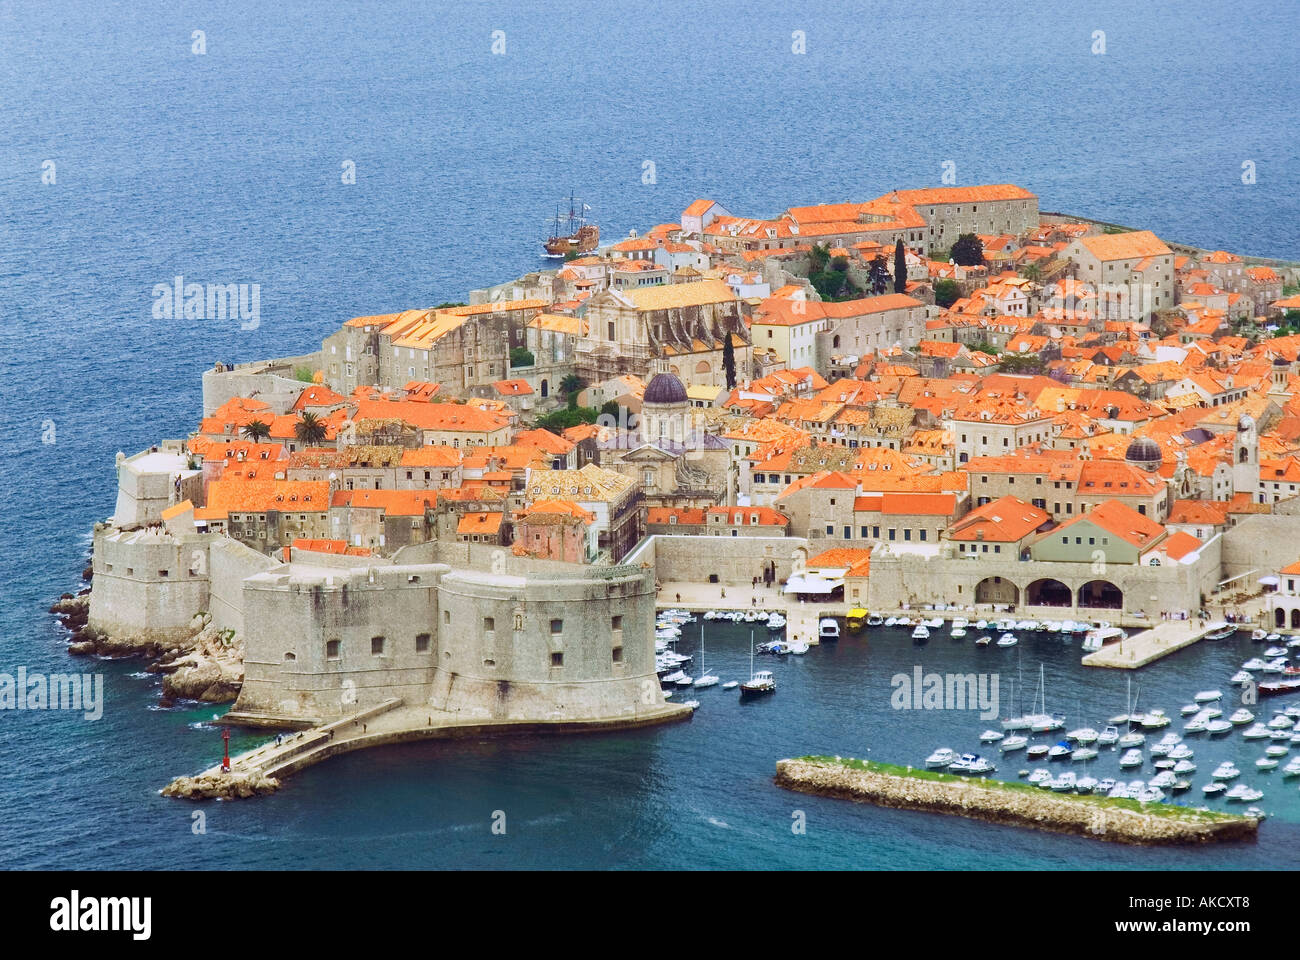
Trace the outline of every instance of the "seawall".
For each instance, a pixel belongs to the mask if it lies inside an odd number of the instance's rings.
[[[1253,817],[1160,804],[1143,805],[1134,800],[1058,794],[1025,784],[968,778],[900,768],[848,758],[810,757],[778,761],[774,783],[786,789],[889,807],[955,815],[995,823],[1084,836],[1131,844],[1191,844],[1256,840],[1259,821]]]

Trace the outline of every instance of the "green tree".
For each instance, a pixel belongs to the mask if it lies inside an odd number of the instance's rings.
[[[298,381],[310,383],[314,382],[314,377],[313,372],[309,366],[300,366],[295,369],[294,376]]]
[[[327,427],[317,414],[310,412],[305,412],[300,415],[294,426],[295,437],[306,446],[317,446],[324,442],[327,436]]]
[[[982,243],[973,232],[960,235],[952,247],[950,255],[953,262],[960,265],[969,266],[979,266],[985,263]]]
[[[559,388],[561,394],[568,395],[575,395],[581,391],[586,386],[586,382],[579,376],[575,374],[569,374],[562,379]]]
[[[734,389],[737,383],[734,350],[730,332],[724,334],[722,362],[728,390]]]
[[[945,308],[950,307],[960,296],[960,288],[956,281],[951,279],[938,279],[934,285],[935,301],[938,306]]]
[[[242,433],[244,437],[254,442],[260,442],[266,440],[270,435],[270,425],[261,420],[253,420],[246,424],[242,429]]]
[[[1032,281],[1037,282],[1041,281],[1041,267],[1037,264],[1027,264],[1019,270],[1021,276]]]
[[[826,269],[830,258],[829,249],[824,245],[814,244],[809,252],[810,262],[810,274],[818,273]]]
[[[907,280],[906,257],[904,244],[900,236],[896,241],[894,256],[894,293],[905,294],[907,287]]]
[[[535,363],[535,358],[532,352],[523,347],[515,347],[510,349],[510,359],[509,363],[511,368],[522,367],[532,367]]]

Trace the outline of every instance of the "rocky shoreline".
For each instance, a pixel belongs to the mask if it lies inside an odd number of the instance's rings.
[[[1253,817],[1199,811],[1156,804],[1148,811],[1104,799],[1057,794],[1015,784],[954,777],[950,779],[886,772],[878,765],[845,758],[802,758],[777,761],[775,784],[795,791],[894,808],[950,814],[997,823],[1140,845],[1157,845],[1255,841],[1259,822]]]
[[[202,774],[192,777],[178,777],[160,791],[161,796],[193,800],[214,799],[243,799],[272,793],[279,788],[279,780],[266,776],[257,770],[247,773],[234,773],[218,775]]]
[[[192,634],[183,640],[165,643],[133,637],[113,637],[88,624],[90,591],[88,587],[75,594],[65,594],[49,608],[70,632],[68,652],[73,655],[112,658],[141,656],[150,659],[145,671],[163,674],[162,706],[171,706],[178,698],[210,703],[226,703],[235,701],[242,685],[244,646],[242,640],[228,630],[218,630],[212,626],[209,614],[198,614],[191,622]]]

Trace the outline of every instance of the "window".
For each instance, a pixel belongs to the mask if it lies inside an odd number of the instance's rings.
[[[825,527],[825,535],[829,537],[833,535],[833,525],[827,524]]]
[[[416,636],[415,641],[415,648],[417,653],[421,653],[428,652],[430,645],[430,634],[426,633],[421,633]]]
[[[563,667],[563,652],[552,652],[550,656],[550,662],[552,667]]]
[[[621,631],[623,628],[623,615],[616,615],[611,618],[611,627],[613,631]]]
[[[495,622],[493,617],[483,617],[483,630],[488,633],[493,633],[495,629]]]
[[[614,646],[612,649],[612,663],[623,663],[623,646]]]
[[[165,578],[169,576],[168,570],[162,569],[158,571],[158,577]]]
[[[450,610],[444,610],[444,624],[449,625],[451,622]]]
[[[382,656],[384,651],[384,637],[380,636],[376,636],[371,638],[371,651],[373,656]]]
[[[327,641],[326,648],[326,660],[340,660],[340,642],[337,638]]]
[[[562,619],[552,619],[550,622],[550,632],[553,634],[558,634],[562,633],[563,627],[563,623]]]

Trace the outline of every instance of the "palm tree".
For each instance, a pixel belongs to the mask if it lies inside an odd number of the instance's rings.
[[[255,442],[260,442],[266,440],[270,435],[270,425],[263,421],[259,420],[252,420],[243,427],[242,432],[244,437]]]
[[[327,427],[317,414],[310,412],[303,412],[294,427],[295,437],[306,446],[317,446],[325,441],[327,434]]]
[[[583,389],[585,385],[584,379],[575,374],[569,374],[562,379],[560,386],[560,392],[563,394],[575,394]]]

